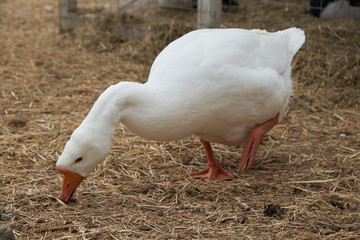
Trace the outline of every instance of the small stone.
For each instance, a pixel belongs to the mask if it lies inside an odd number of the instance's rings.
[[[35,195],[39,193],[39,191],[35,189],[29,189],[25,191],[21,190],[20,191],[16,191],[16,195],[24,197],[25,196],[30,197]]]
[[[330,227],[331,229],[332,230],[336,232],[340,231],[341,229],[339,226],[333,223],[332,223]]]
[[[341,209],[344,209],[344,204],[338,196],[334,195],[332,195],[330,200],[330,204],[335,207],[337,207]]]
[[[276,216],[274,217],[280,218],[284,212],[284,209],[277,205],[269,204],[264,207],[264,215],[267,216],[271,217]]]
[[[245,203],[241,203],[240,206],[241,208],[247,211],[249,211],[251,208]]]
[[[28,189],[25,193],[26,196],[30,197],[38,194],[40,192],[38,190],[34,189]]]
[[[295,187],[294,186],[293,193],[295,194],[304,192],[303,191],[303,190],[299,188]]]
[[[151,227],[146,225],[141,225],[139,228],[139,230],[146,231],[150,231],[151,229]]]
[[[156,189],[156,185],[154,184],[150,184],[148,185],[141,190],[142,193],[146,194],[152,190]]]
[[[348,168],[350,169],[346,169],[345,172],[345,174],[349,174],[349,175],[353,173],[354,173],[354,169]]]
[[[131,57],[135,57],[139,54],[138,53],[137,51],[133,51],[132,53],[131,51]]]
[[[6,221],[7,220],[11,220],[13,217],[13,213],[5,213],[0,215],[2,216],[0,217],[1,219]]]
[[[21,196],[25,196],[25,194],[26,196],[25,191],[21,191],[23,190],[19,191],[16,191],[16,195]]]
[[[205,208],[200,208],[198,209],[199,213],[205,213]]]
[[[36,220],[36,223],[44,223],[47,221],[45,219],[41,218],[40,218]]]
[[[15,127],[22,127],[26,126],[27,122],[24,120],[18,119],[15,119],[11,120],[9,123],[8,121],[8,126]]]
[[[352,135],[352,133],[348,131],[343,131],[339,133],[340,138],[341,137],[344,137]]]
[[[14,235],[13,230],[11,226],[7,224],[3,224],[5,225],[0,225],[0,240],[14,240],[16,239]]]
[[[182,158],[182,163],[185,165],[189,165],[191,163],[192,159],[190,158],[184,158],[183,160]]]
[[[326,229],[322,228],[316,228],[312,229],[312,232],[317,234],[324,235],[328,235],[329,233],[330,232]]]
[[[317,189],[322,188],[322,185],[319,183],[311,183],[310,186],[312,188],[316,188]]]
[[[322,230],[321,228],[319,232],[320,234],[321,235],[328,235],[329,233],[330,232],[326,229],[322,228]]]
[[[219,222],[222,223],[226,223],[234,219],[230,218],[226,218],[224,219],[223,219]]]
[[[245,216],[241,217],[239,217],[235,219],[235,222],[238,224],[242,224],[247,223],[245,222],[249,219]]]
[[[360,224],[355,224],[355,225],[351,227],[350,226],[348,230],[351,231],[356,231],[360,229]]]
[[[349,210],[351,211],[355,211],[359,208],[358,207],[354,202],[352,205],[351,203],[348,207]]]

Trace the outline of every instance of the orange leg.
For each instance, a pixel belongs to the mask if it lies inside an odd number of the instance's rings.
[[[244,147],[242,156],[239,164],[238,171],[245,170],[243,169],[248,169],[251,165],[255,157],[255,155],[260,144],[263,138],[268,131],[274,126],[278,123],[279,114],[277,114],[275,118],[269,120],[257,127],[251,130],[250,134]]]
[[[190,174],[189,175],[190,177],[195,178],[204,178],[210,181],[218,181],[229,180],[233,178],[233,175],[226,170],[222,168],[222,167],[215,159],[210,143],[202,139],[200,139],[200,140],[204,147],[206,152],[208,163],[208,168],[202,171]]]

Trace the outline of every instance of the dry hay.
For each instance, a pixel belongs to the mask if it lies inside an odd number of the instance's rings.
[[[120,126],[116,132],[113,147],[106,159],[89,178],[85,180],[76,193],[75,199],[66,206],[57,199],[61,186],[61,177],[53,167],[72,131],[78,126],[99,94],[109,85],[121,81],[145,81],[152,60],[165,44],[192,28],[194,24],[188,22],[168,21],[147,23],[146,18],[139,18],[140,23],[145,23],[146,39],[117,39],[107,30],[101,31],[92,25],[85,26],[69,34],[57,36],[57,5],[52,1],[19,1],[1,1],[0,14],[0,79],[1,83],[0,178],[1,193],[0,198],[0,224],[11,223],[18,239],[188,239],[356,239],[360,238],[359,221],[360,191],[359,100],[359,46],[353,44],[351,49],[334,48],[319,36],[340,34],[332,22],[321,21],[297,12],[302,26],[307,32],[307,43],[294,59],[293,70],[295,92],[285,118],[268,134],[258,153],[253,168],[235,176],[235,180],[217,183],[187,179],[186,174],[203,168],[206,163],[204,152],[198,140],[192,137],[177,142],[159,143],[139,138]],[[242,149],[214,144],[214,152],[225,168],[235,172]],[[278,205],[282,210],[271,217],[264,215],[264,207],[269,204]],[[194,14],[172,11],[173,19],[195,19]],[[236,20],[224,19],[224,26],[234,26]],[[237,19],[239,27],[246,27],[249,21]],[[53,11],[44,9],[44,5],[53,6]],[[348,29],[352,21],[343,21]]]

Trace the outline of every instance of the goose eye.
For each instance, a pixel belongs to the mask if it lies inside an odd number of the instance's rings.
[[[80,157],[78,158],[73,162],[77,163],[81,161],[82,161],[82,159],[84,158]]]

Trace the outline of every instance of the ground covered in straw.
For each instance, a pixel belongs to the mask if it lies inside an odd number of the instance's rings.
[[[18,239],[281,239],[360,239],[360,131],[359,127],[360,113],[359,33],[337,31],[337,27],[348,29],[355,29],[359,22],[345,21],[328,22],[321,21],[303,13],[303,9],[292,8],[292,16],[279,13],[278,18],[286,21],[268,22],[270,29],[287,27],[295,21],[306,31],[308,41],[294,59],[293,70],[295,92],[285,117],[268,135],[259,150],[252,168],[240,174],[232,181],[218,183],[188,179],[185,174],[205,168],[206,162],[205,154],[198,139],[190,137],[181,141],[161,143],[139,138],[120,125],[115,135],[113,147],[104,162],[100,164],[95,172],[83,182],[73,199],[67,206],[57,199],[61,186],[62,176],[55,171],[55,163],[71,133],[81,122],[98,96],[107,86],[122,81],[145,82],[152,61],[158,52],[170,41],[194,28],[196,17],[193,12],[158,10],[153,13],[168,18],[167,22],[152,18],[147,13],[139,17],[123,17],[122,22],[142,24],[145,35],[139,39],[125,38],[111,31],[116,22],[108,17],[93,25],[84,26],[69,34],[58,35],[57,2],[53,1],[1,0],[0,5],[0,79],[1,86],[0,111],[0,224],[11,224]],[[248,5],[246,10],[250,18],[223,17],[223,27],[267,27],[256,22],[264,19],[271,11]],[[225,168],[234,173],[243,149],[213,144],[214,152]],[[344,44],[350,48],[337,47]]]

